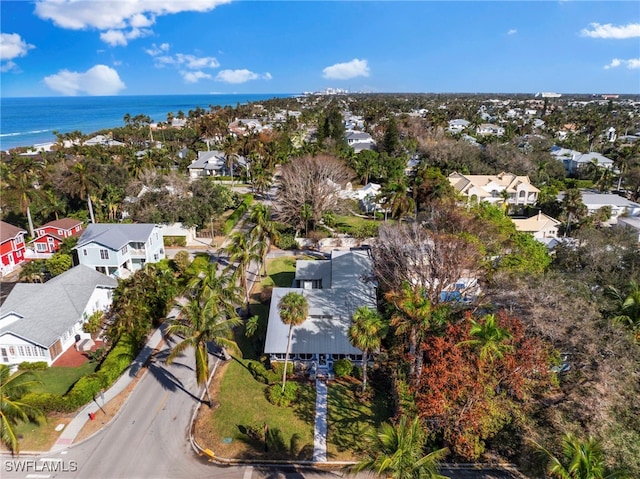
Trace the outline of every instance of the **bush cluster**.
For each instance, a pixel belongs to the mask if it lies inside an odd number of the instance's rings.
[[[229,234],[233,228],[238,222],[243,215],[247,212],[253,201],[253,196],[249,194],[244,196],[243,201],[229,217],[225,222],[224,229],[224,234]]]
[[[43,371],[47,369],[48,365],[46,361],[40,361],[38,362],[23,362],[18,365],[18,369],[22,371]]]
[[[294,401],[296,400],[298,391],[298,383],[290,381],[285,384],[285,388],[283,393],[281,384],[274,384],[267,389],[267,398],[270,403],[280,407],[286,407]]]
[[[276,246],[281,249],[286,250],[297,249],[298,245],[293,235],[291,234],[281,234],[276,242]]]
[[[57,412],[72,412],[91,401],[96,397],[101,390],[110,387],[129,365],[134,358],[132,351],[128,346],[119,342],[106,357],[97,372],[79,379],[65,395],[46,393],[28,393],[20,400],[24,403],[41,409],[44,413]],[[41,363],[29,363],[32,365]]]
[[[350,375],[353,369],[353,364],[351,360],[347,358],[343,358],[338,360],[334,362],[333,367],[336,377],[340,378],[345,377]]]

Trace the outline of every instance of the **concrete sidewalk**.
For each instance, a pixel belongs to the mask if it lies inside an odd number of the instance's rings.
[[[326,441],[327,435],[327,395],[328,389],[326,381],[323,379],[318,379],[316,382],[316,406],[314,432],[314,439],[313,462],[327,462],[327,457]]]
[[[128,385],[136,378],[141,369],[151,356],[153,352],[161,343],[163,339],[163,333],[162,328],[157,328],[130,366],[114,384],[82,409],[78,413],[74,419],[67,425],[58,439],[49,452],[57,452],[66,448],[71,445],[86,423],[89,419],[89,414],[95,411],[125,390]]]

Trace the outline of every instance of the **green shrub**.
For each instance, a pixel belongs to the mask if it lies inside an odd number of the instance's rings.
[[[275,362],[275,361],[271,363],[271,368],[274,373],[279,377],[281,378],[283,372],[284,366],[284,362]],[[293,373],[293,364],[290,360],[287,363],[287,376],[291,376]]]
[[[105,386],[103,380],[97,372],[79,379],[67,394],[67,400],[69,403],[77,408],[93,400],[96,396]]]
[[[36,362],[23,362],[18,365],[18,369],[22,371],[42,371],[47,370],[48,366],[47,362],[43,361],[40,361]]]
[[[76,409],[75,407],[70,407],[66,398],[58,394],[46,393],[35,393],[31,392],[23,396],[19,401],[23,403],[40,410],[45,414],[53,412],[70,412]]]
[[[269,373],[262,363],[252,361],[248,363],[248,368],[253,377],[258,381],[266,384],[270,383]]]
[[[166,247],[186,247],[186,237],[182,236],[164,236],[163,238],[165,248]]]
[[[335,374],[335,376],[340,378],[345,377],[350,375],[353,369],[353,364],[351,360],[347,358],[344,358],[334,362],[333,367]]]
[[[283,234],[279,236],[279,237],[276,243],[277,247],[284,250],[297,249],[298,245],[293,235],[291,234]]]
[[[281,384],[274,384],[267,389],[267,398],[270,403],[280,407],[286,407],[294,401],[296,400],[298,391],[298,383],[290,381],[285,384],[285,389],[283,393]]]
[[[225,222],[224,229],[225,235],[230,233],[233,228],[238,222],[243,215],[247,212],[253,201],[253,196],[249,194],[246,194],[242,202],[236,209],[228,218]]]

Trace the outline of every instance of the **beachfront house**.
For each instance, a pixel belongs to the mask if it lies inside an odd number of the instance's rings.
[[[25,261],[25,257],[26,247],[24,237],[27,231],[23,229],[0,220],[0,277],[4,276],[8,274]]]
[[[82,221],[71,218],[63,218],[63,219],[52,221],[40,227],[35,229],[36,238],[30,241],[31,247],[35,253],[36,257],[48,257],[54,253],[59,249],[60,245],[64,239],[74,236],[80,236],[82,233]]]
[[[117,281],[81,264],[44,283],[17,283],[0,308],[0,364],[16,365],[22,362],[36,362],[43,361],[50,365],[75,343],[78,348],[84,341],[91,341],[90,335],[83,332],[82,326],[95,311],[106,311],[111,304],[113,291],[117,285]]]
[[[77,252],[79,264],[88,266],[104,274],[114,277],[128,277],[134,272],[144,267],[145,263],[156,263],[165,258],[162,226],[153,224],[103,224],[98,223],[88,225],[75,248]]]
[[[352,315],[359,306],[367,306],[376,309],[376,289],[372,277],[373,266],[369,250],[338,251],[334,249],[329,260],[297,260],[294,282],[290,288],[277,287],[273,288],[264,353],[273,361],[283,361],[285,357],[289,328],[280,318],[278,303],[283,296],[290,292],[296,292],[304,295],[309,305],[309,317],[299,326],[294,327],[292,341],[290,358],[300,365],[315,370],[317,374],[331,375],[333,362],[342,358],[348,358],[357,363],[362,361],[362,351],[352,346],[348,338]]]

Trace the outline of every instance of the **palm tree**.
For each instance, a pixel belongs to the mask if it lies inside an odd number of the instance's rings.
[[[237,263],[237,267],[235,271],[240,277],[241,284],[244,291],[245,303],[245,308],[249,307],[249,290],[247,274],[247,270],[252,262],[258,262],[261,260],[260,249],[260,245],[258,245],[242,232],[236,231],[229,236],[230,243],[221,250],[229,255],[230,263]]]
[[[412,286],[409,282],[404,282],[401,291],[391,291],[385,294],[385,299],[392,304],[396,309],[392,315],[391,320],[391,326],[395,327],[395,333],[398,335],[408,334],[409,341],[410,373],[420,375],[422,367],[422,335],[429,329],[433,310],[432,305],[427,296],[423,287]]]
[[[381,344],[382,338],[386,335],[387,327],[379,313],[375,310],[366,306],[361,306],[357,308],[352,317],[352,324],[348,332],[349,339],[352,345],[363,351],[363,357],[362,361],[363,367],[363,374],[362,391],[366,391],[367,377],[368,355],[369,351],[375,351],[379,349]]]
[[[228,135],[222,145],[222,149],[224,153],[227,168],[230,172],[231,180],[231,185],[233,188],[234,181],[233,176],[233,172],[234,158],[237,158],[238,144],[236,137],[232,135]]]
[[[231,276],[218,273],[218,267],[217,263],[208,263],[206,269],[195,276],[188,282],[187,288],[191,297],[197,299],[203,304],[211,300],[217,302],[220,308],[230,313],[235,312],[235,307],[240,301],[240,292]]]
[[[630,281],[627,288],[627,292],[623,293],[611,285],[605,288],[605,295],[614,300],[617,308],[613,321],[618,322],[630,327],[635,333],[636,340],[640,342],[640,285],[635,281]]]
[[[91,222],[95,224],[95,219],[92,202],[92,194],[100,187],[101,179],[98,173],[95,169],[95,164],[87,160],[83,160],[76,163],[70,168],[71,176],[67,187],[70,191],[71,196],[77,197],[81,200],[87,200],[88,209],[90,214]]]
[[[229,316],[219,305],[216,301],[211,300],[202,305],[197,299],[192,299],[183,305],[178,305],[181,313],[178,317],[169,321],[166,332],[166,336],[177,335],[184,339],[174,346],[166,360],[166,364],[170,364],[189,347],[193,347],[195,356],[196,366],[195,371],[198,386],[205,384],[209,375],[209,358],[208,343],[213,343],[222,348],[226,356],[225,348],[239,349],[233,339],[233,328],[241,324],[241,320],[236,316]],[[206,389],[209,405],[212,404],[208,389]]]
[[[582,200],[582,193],[576,188],[572,188],[566,190],[561,202],[561,208],[563,216],[566,218],[565,235],[566,236],[570,229],[572,223],[579,220],[587,214],[587,209]]]
[[[272,215],[270,207],[262,203],[257,203],[252,209],[249,216],[249,220],[255,225],[251,233],[256,243],[260,250],[261,261],[264,269],[264,273],[266,276],[266,256],[271,244],[278,240],[279,234],[275,222],[271,220]]]
[[[42,283],[44,282],[45,264],[43,260],[32,260],[23,264],[19,276],[19,280],[23,282],[36,283],[34,282]]]
[[[352,472],[370,471],[392,479],[446,479],[446,476],[438,475],[439,464],[449,451],[445,448],[433,451],[425,456],[426,435],[421,427],[418,416],[411,421],[406,416],[402,416],[397,426],[384,422],[377,431],[370,431],[365,438],[366,444],[366,457],[351,468]]]
[[[627,477],[622,471],[611,470],[607,467],[602,448],[596,439],[590,436],[585,440],[581,440],[571,433],[565,433],[562,442],[562,456],[558,458],[545,448],[534,442],[537,449],[547,458],[547,472],[553,477],[560,479],[619,479]]]
[[[385,187],[381,193],[383,204],[383,206],[391,212],[392,218],[400,219],[405,216],[410,215],[415,213],[415,203],[403,181],[399,181],[390,184]]]
[[[20,422],[31,421],[41,424],[45,422],[45,416],[39,409],[19,401],[20,399],[36,382],[29,371],[19,371],[12,375],[10,369],[7,365],[0,364],[0,438],[2,442],[12,453],[19,453],[19,446],[18,437],[12,427]]]
[[[290,327],[289,332],[283,374],[283,379],[282,392],[285,390],[288,359],[290,351],[293,328],[303,323],[306,319],[308,315],[309,307],[307,300],[301,293],[291,292],[284,295],[280,300],[278,304],[279,311],[282,322]]]
[[[470,318],[471,327],[469,331],[469,336],[473,338],[462,342],[458,345],[470,345],[479,348],[479,358],[483,361],[487,359],[491,362],[495,359],[500,358],[513,347],[506,342],[513,337],[507,329],[499,327],[496,317],[492,313],[485,316],[483,321],[476,321]]]

